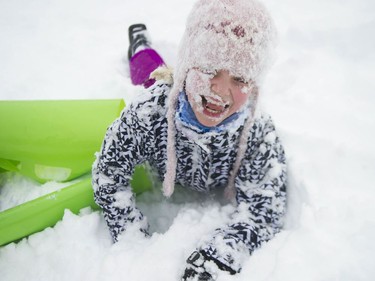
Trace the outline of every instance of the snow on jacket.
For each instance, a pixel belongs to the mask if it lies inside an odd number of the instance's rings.
[[[280,230],[286,202],[286,168],[284,152],[271,119],[263,115],[255,119],[247,143],[248,147],[235,180],[237,207],[230,224],[216,230],[211,240],[204,243],[198,249],[215,262],[231,269],[232,272],[240,272],[242,262],[257,248],[270,239]],[[129,183],[136,165],[147,161],[163,181],[166,167],[167,155],[166,151],[167,137],[166,102],[170,86],[166,84],[156,84],[143,100],[132,104],[123,111],[121,115],[108,129],[101,149],[93,166],[93,183],[95,200],[102,209],[111,234],[114,240],[133,223],[138,222],[142,232],[147,233],[148,225],[144,217],[135,204],[135,199]],[[236,155],[238,139],[242,128],[215,133],[198,134],[187,128],[183,129],[177,123],[176,142],[177,165],[176,176],[176,184],[199,191],[207,192],[217,188],[225,188]]]

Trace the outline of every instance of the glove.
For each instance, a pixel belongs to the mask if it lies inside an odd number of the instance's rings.
[[[182,278],[183,281],[213,281],[215,280],[211,274],[212,273],[209,273],[205,267],[205,262],[207,261],[203,255],[202,253],[196,251],[191,254],[191,255],[187,260],[187,266],[185,270],[184,274]]]
[[[214,280],[211,275],[207,272],[203,271],[204,272],[199,273],[192,268],[186,268],[185,271],[184,275],[182,279],[184,281],[205,281],[212,281]],[[199,279],[196,279],[197,278]]]

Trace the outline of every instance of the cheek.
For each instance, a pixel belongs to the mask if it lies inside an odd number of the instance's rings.
[[[202,100],[201,96],[210,93],[210,76],[205,74],[203,74],[193,69],[188,72],[186,79],[186,83],[185,88],[188,99],[193,109],[202,111],[203,109],[201,102]]]
[[[248,98],[250,94],[251,93],[245,93],[239,88],[235,90],[237,91],[232,92],[233,94],[233,100],[235,109],[237,110],[239,109],[247,103]]]
[[[210,76],[199,72],[193,69],[188,72],[186,80],[186,90],[189,95],[191,95],[198,96],[203,95],[210,91]]]

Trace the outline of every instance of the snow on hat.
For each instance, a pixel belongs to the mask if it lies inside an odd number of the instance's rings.
[[[198,0],[193,7],[187,20],[185,32],[180,45],[173,79],[174,83],[169,95],[167,117],[168,121],[167,168],[163,185],[164,195],[168,197],[173,193],[177,162],[175,153],[175,139],[176,131],[174,122],[178,93],[183,90],[188,71],[193,68],[204,70],[228,70],[231,75],[242,78],[246,81],[253,81],[258,86],[271,59],[271,52],[274,48],[276,33],[272,20],[264,6],[256,0]],[[241,160],[246,148],[245,144],[252,122],[253,116],[249,116],[243,130],[240,142],[240,148],[237,153],[236,162],[232,171],[229,187],[233,192],[234,178],[240,165]],[[248,114],[254,115],[253,111]]]
[[[187,74],[188,70],[194,67],[204,69],[217,70],[224,69],[229,71],[232,75],[244,78],[246,81],[252,80],[258,82],[269,62],[270,56],[270,52],[273,48],[276,34],[272,20],[268,13],[262,4],[257,1],[251,0],[200,0],[194,6],[188,18],[185,32],[180,45],[175,72],[174,80],[181,90]]]

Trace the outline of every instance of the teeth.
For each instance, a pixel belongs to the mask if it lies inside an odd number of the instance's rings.
[[[212,104],[224,107],[228,107],[229,105],[223,101],[209,98],[210,97],[206,97],[206,101]]]
[[[226,103],[213,99],[212,99],[206,96],[201,96],[202,98],[202,104],[205,109],[206,110],[211,113],[216,115],[221,114],[229,108],[229,104],[224,104]],[[214,108],[210,107],[212,104]]]
[[[221,111],[215,110],[210,108],[206,106],[206,108],[209,112],[214,113],[219,113],[223,111]]]

